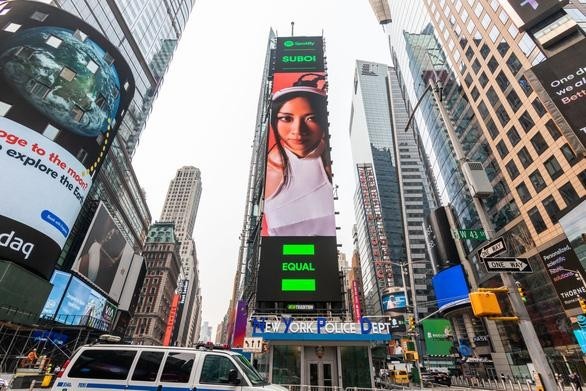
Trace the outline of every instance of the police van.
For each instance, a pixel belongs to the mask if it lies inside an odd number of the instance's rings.
[[[287,391],[284,387],[268,383],[252,366],[247,359],[238,353],[227,350],[221,350],[209,345],[205,348],[191,348],[109,344],[99,344],[80,347],[70,360],[66,362],[53,385],[52,391],[97,390],[176,391],[257,391],[261,388],[267,391]]]

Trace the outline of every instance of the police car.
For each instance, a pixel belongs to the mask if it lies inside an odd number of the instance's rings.
[[[108,344],[99,344],[80,347],[70,360],[66,362],[53,385],[52,391],[69,391],[89,389],[94,390],[178,391],[258,391],[260,387],[267,391],[286,391],[286,388],[268,383],[252,366],[246,358],[235,352],[217,349],[210,345],[193,348]]]

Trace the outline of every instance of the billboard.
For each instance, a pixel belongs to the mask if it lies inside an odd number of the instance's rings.
[[[569,241],[565,239],[539,253],[544,263],[544,265],[549,275],[560,300],[565,310],[568,310],[580,307],[578,300],[580,296],[586,296],[586,287],[584,282],[586,277],[584,270],[573,249]],[[577,278],[577,273],[581,278]]]
[[[382,296],[382,305],[383,311],[388,312],[388,311],[395,312],[404,312],[407,307],[406,297],[404,291],[399,291],[395,292],[385,292]]]
[[[426,352],[428,356],[447,356],[452,354],[453,340],[453,334],[451,325],[449,321],[445,319],[426,319],[421,322],[423,329]]]
[[[508,12],[516,26],[519,30],[524,31],[534,26],[556,12],[562,9],[564,5],[568,4],[569,0],[500,0],[501,4]]]
[[[242,300],[238,300],[237,304],[234,328],[234,333],[233,333],[231,346],[234,348],[243,348],[245,335],[246,335],[246,329],[248,321],[248,307],[246,301]]]
[[[69,282],[71,275],[67,273],[61,271],[55,270],[52,276],[50,281],[53,287],[51,291],[43,309],[40,316],[41,318],[52,319],[56,312]]]
[[[448,218],[447,213],[451,213],[445,205],[432,211],[425,219],[424,231],[430,257],[439,270],[455,265],[459,264],[459,256],[457,250],[456,244],[451,233],[451,229]]]
[[[459,305],[469,303],[469,291],[467,282],[462,265],[456,265],[438,272],[432,279],[432,284],[437,302],[438,310],[444,311],[452,307],[459,306]]]
[[[109,149],[123,115],[133,95],[134,85],[130,69],[116,48],[91,26],[61,9],[37,2],[20,1],[5,4],[0,16],[0,124],[0,188],[4,189],[0,206],[0,257],[17,263],[48,280],[59,255],[91,186],[93,179]]]
[[[168,346],[173,343],[173,341],[177,339],[177,335],[172,335],[175,328],[175,324],[177,321],[178,309],[180,298],[180,294],[176,292],[173,297],[170,309],[164,336],[162,342],[162,346]]]
[[[586,216],[586,200],[584,200],[572,210],[559,219],[559,222],[569,241],[581,264],[586,263],[586,221],[583,216]]]
[[[277,39],[276,58],[273,76],[273,86],[270,107],[270,127],[267,139],[260,269],[257,287],[257,300],[264,302],[342,302],[339,279],[331,276],[337,276],[337,248],[328,124],[326,77],[324,66],[323,37],[290,37]]]
[[[101,330],[108,330],[114,317],[117,308],[112,304],[101,294],[76,277],[72,276],[68,287],[64,295],[60,306],[55,317],[55,321],[69,325],[83,325]]]
[[[358,320],[362,317],[361,312],[362,312],[359,292],[358,283],[354,278],[352,281],[351,293],[352,291],[352,298],[353,318],[354,320]]]
[[[531,69],[543,87],[547,96],[557,108],[582,144],[586,147],[586,118],[583,114],[586,109],[586,38],[582,40],[538,64]],[[534,88],[539,94],[543,88]]]
[[[102,290],[111,298],[117,302],[120,298],[122,291],[134,253],[133,249],[124,238],[107,209],[104,203],[100,202],[72,269],[90,281]]]

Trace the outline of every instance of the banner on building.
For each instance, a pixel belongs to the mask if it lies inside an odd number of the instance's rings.
[[[524,31],[532,27],[560,10],[570,2],[567,0],[500,0],[500,3],[507,12],[519,30]]]
[[[0,127],[0,187],[3,191],[0,207],[0,257],[14,262],[48,279],[91,186],[94,177],[103,162],[134,92],[134,84],[132,74],[125,60],[114,46],[90,25],[59,8],[38,2],[21,1],[5,4],[0,15]]]
[[[427,355],[434,356],[448,356],[452,354],[453,346],[453,333],[451,325],[449,321],[445,319],[426,319],[421,322],[423,329],[426,351]]]
[[[431,259],[439,270],[459,264],[459,256],[456,245],[451,233],[451,229],[448,218],[447,213],[450,213],[447,206],[442,206],[432,211],[425,219],[424,231],[429,254]]]
[[[539,253],[542,259],[560,300],[565,310],[579,308],[579,296],[586,296],[586,286],[584,280],[586,276],[584,269],[577,257],[569,241],[565,239]]]
[[[165,331],[164,338],[163,336],[162,346],[168,346],[173,343],[177,336],[172,334],[175,328],[175,324],[178,320],[177,317],[177,313],[180,297],[179,293],[175,293],[173,297]]]
[[[580,262],[582,265],[586,263],[586,219],[583,217],[586,216],[586,200],[584,200],[572,210],[559,219],[559,222]]]
[[[337,248],[329,138],[327,103],[327,88],[322,37],[287,37],[277,39],[270,111],[270,127],[266,147],[267,155],[264,192],[264,202],[260,264],[257,288],[257,302],[342,302],[339,279],[331,276],[337,276]]]
[[[586,147],[586,117],[584,113],[586,109],[586,39],[583,39],[530,69],[542,86],[536,86],[535,91],[543,97],[543,90],[547,95],[544,100],[550,99],[560,112],[574,133],[572,136],[579,138],[582,145]]]
[[[248,321],[248,308],[247,303],[243,300],[239,300],[237,304],[235,320],[233,337],[231,346],[234,348],[244,348],[244,339],[246,335],[246,329]]]
[[[132,246],[126,241],[104,203],[100,201],[76,260],[71,269],[77,272],[106,293],[112,300],[119,301],[134,253]]]

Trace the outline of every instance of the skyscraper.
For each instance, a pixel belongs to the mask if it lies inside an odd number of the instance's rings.
[[[176,176],[171,181],[160,218],[161,222],[173,222],[175,226],[175,232],[180,243],[180,254],[182,266],[182,282],[178,285],[184,288],[184,303],[180,321],[178,335],[176,339],[183,346],[189,346],[197,336],[194,330],[198,330],[195,326],[201,316],[201,303],[197,303],[197,296],[199,289],[198,265],[195,244],[192,238],[198,208],[202,190],[201,173],[198,168],[191,166],[185,166],[177,170]],[[186,289],[183,284],[188,284]]]
[[[363,286],[366,304],[365,313],[374,315],[386,312],[382,302],[401,293],[405,286],[409,292],[409,302],[420,316],[425,316],[429,311],[427,304],[433,301],[430,295],[430,279],[428,273],[431,268],[426,256],[423,228],[423,216],[436,205],[424,165],[420,158],[417,141],[411,131],[405,132],[408,114],[399,86],[399,79],[395,68],[382,64],[357,60],[350,126],[350,134],[354,164],[356,168],[357,188],[355,195],[355,205],[359,256],[361,261]]]
[[[583,29],[585,5],[573,1],[562,10],[559,2],[548,3],[554,10],[547,19],[536,17],[537,24],[521,26],[513,6],[529,8],[529,2],[476,0],[468,1],[447,1],[425,0],[409,2],[381,0],[373,2],[379,21],[390,36],[394,64],[402,71],[406,95],[414,105],[422,99],[415,117],[425,149],[431,158],[442,201],[451,203],[460,228],[480,228],[480,222],[453,155],[454,147],[446,136],[445,126],[439,114],[440,104],[448,112],[466,160],[481,162],[495,193],[482,201],[495,231],[491,237],[501,237],[507,244],[509,256],[528,257],[534,273],[515,276],[519,283],[529,291],[526,305],[540,341],[555,372],[565,373],[566,369],[557,362],[572,362],[583,371],[583,364],[577,355],[559,354],[560,349],[578,349],[570,327],[573,316],[580,312],[576,294],[585,288],[579,281],[575,282],[558,268],[551,268],[546,261],[559,251],[563,252],[569,269],[582,269],[566,238],[570,234],[559,220],[574,221],[580,200],[586,193],[584,146],[578,142],[575,133],[555,107],[534,72],[536,66],[585,38]],[[509,372],[506,351],[518,358],[517,363],[529,361],[517,326],[501,323],[492,326],[486,321],[488,327],[498,327],[504,348],[499,355],[493,355],[495,371]],[[482,244],[481,240],[462,240],[477,279],[483,287],[501,284],[499,277],[487,272],[476,252]],[[439,101],[427,94],[430,77],[441,82],[443,100]],[[386,9],[379,3],[385,3],[392,15],[392,23],[382,10]],[[456,334],[464,335],[464,323],[455,326]]]

